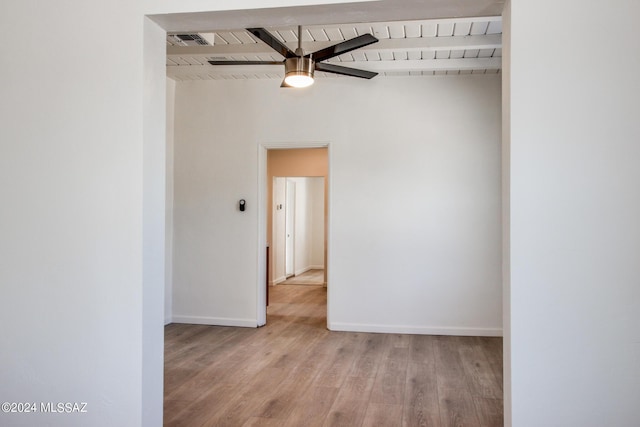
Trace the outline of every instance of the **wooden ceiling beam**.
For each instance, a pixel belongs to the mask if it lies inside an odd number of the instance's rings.
[[[496,70],[502,68],[502,58],[497,57],[493,58],[471,58],[449,59],[417,60],[382,61],[359,61],[338,63],[342,66],[377,72],[439,71],[444,70],[480,70],[489,69]],[[277,73],[283,73],[284,69],[281,64],[274,65],[245,65],[213,66],[209,65],[193,66],[167,66],[167,73],[169,77],[176,77],[190,75],[251,75]]]
[[[359,51],[392,52],[402,51],[406,52],[417,51],[469,50],[474,49],[494,49],[502,47],[502,38],[500,34],[487,35],[413,38],[391,39],[382,39],[378,42],[360,49]],[[235,44],[208,46],[167,46],[167,57],[217,57],[254,55],[272,55],[277,53],[262,43],[254,43],[250,44]],[[332,41],[323,42],[303,42],[304,52],[314,52],[337,43]],[[286,43],[291,50],[296,48],[296,43]]]

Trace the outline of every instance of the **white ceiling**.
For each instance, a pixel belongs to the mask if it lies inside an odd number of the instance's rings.
[[[456,74],[477,73],[499,73],[501,66],[501,22],[502,0],[384,0],[372,2],[290,8],[253,10],[249,13],[238,11],[214,12],[153,16],[167,31],[167,75],[176,80],[263,79],[283,79],[284,65],[216,66],[209,65],[207,60],[259,60],[280,61],[284,58],[250,34],[244,28],[263,27],[294,51],[297,44],[297,24],[303,25],[302,47],[308,53],[366,33],[373,34],[379,42],[326,61],[344,66],[379,72],[379,76]],[[184,46],[173,34],[198,34],[211,45]],[[329,73],[317,73],[317,77],[348,78]]]

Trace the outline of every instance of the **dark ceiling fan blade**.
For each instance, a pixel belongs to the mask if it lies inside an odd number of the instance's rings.
[[[213,60],[208,62],[212,65],[280,65],[284,62],[280,61],[246,61],[224,60]]]
[[[379,73],[369,71],[345,67],[327,63],[315,63],[315,70],[318,71],[328,72],[338,74],[356,77],[368,79],[375,77]]]
[[[377,42],[379,40],[370,34],[364,34],[354,38],[320,50],[304,56],[310,57],[317,62],[325,60],[351,51]]]
[[[288,58],[294,57],[297,55],[292,51],[285,45],[271,35],[266,29],[262,28],[248,28],[247,30],[253,35],[268,45],[282,55],[283,57]]]

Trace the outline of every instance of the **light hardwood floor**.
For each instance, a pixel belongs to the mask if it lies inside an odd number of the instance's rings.
[[[299,275],[294,276],[280,283],[279,285],[313,285],[315,286],[324,284],[324,269],[313,269],[305,272]]]
[[[290,286],[271,287],[267,326],[256,329],[176,324],[168,325],[165,330],[165,426],[232,426],[245,427],[378,426],[382,427],[405,426],[471,426],[490,427],[503,425],[502,376],[502,339],[494,338],[331,332],[326,329],[326,288],[318,286]]]

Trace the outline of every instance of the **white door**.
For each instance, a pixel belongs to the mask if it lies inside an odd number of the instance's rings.
[[[285,276],[288,278],[295,274],[294,260],[295,244],[294,246],[295,238],[294,234],[295,232],[295,226],[294,222],[295,214],[295,181],[287,178],[286,183],[285,219]]]

